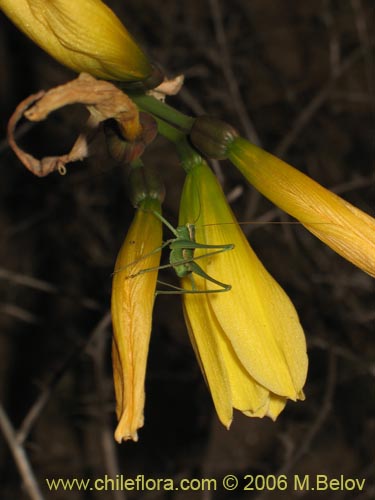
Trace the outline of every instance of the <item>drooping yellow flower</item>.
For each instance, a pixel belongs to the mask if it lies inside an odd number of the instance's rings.
[[[313,234],[343,257],[370,275],[375,277],[375,219],[336,195],[293,167],[242,138],[236,137],[228,147],[228,157],[254,187],[284,211],[297,219]]]
[[[162,245],[162,229],[160,220],[154,215],[153,211],[160,212],[160,203],[157,199],[147,198],[140,202],[135,218],[127,234],[116,261],[112,287],[112,311],[113,333],[112,355],[118,424],[115,433],[115,439],[120,443],[124,440],[138,440],[137,430],[143,426],[144,419],[143,415],[145,399],[145,376],[150,336],[157,275],[157,271],[138,274],[144,269],[156,267],[160,264],[160,252],[154,251]]]
[[[302,390],[306,379],[308,362],[304,334],[296,312],[289,298],[263,266],[249,245],[227,203],[224,195],[215,177],[205,163],[202,161],[193,165],[187,176],[181,201],[180,224],[192,223],[196,225],[196,242],[219,245],[235,244],[234,249],[196,260],[204,271],[215,279],[232,286],[231,291],[205,294],[183,294],[185,317],[192,343],[211,392],[219,418],[225,426],[230,427],[234,407],[246,415],[259,417],[268,416],[275,420],[285,406],[287,399],[295,400],[304,398]],[[194,275],[196,288],[202,290],[215,289],[215,284]],[[187,289],[192,289],[189,277],[183,279],[183,286]],[[198,257],[211,250],[198,249],[194,255]]]
[[[44,50],[61,63],[78,72],[86,72],[99,78],[126,81],[145,80],[151,73],[152,69],[149,61],[113,11],[100,0],[0,0],[0,9],[13,21],[15,25]]]

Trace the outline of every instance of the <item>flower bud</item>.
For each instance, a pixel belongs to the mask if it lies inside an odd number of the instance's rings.
[[[293,167],[242,138],[238,137],[230,146],[229,159],[241,172],[253,186],[276,205],[299,221],[313,234],[336,252],[371,276],[375,277],[375,219],[357,208]]]
[[[148,60],[121,22],[109,7],[100,0],[0,0],[0,9],[13,21],[15,25],[44,50],[61,63],[78,72],[86,72],[98,78],[125,81],[145,80],[152,74],[152,68]]]

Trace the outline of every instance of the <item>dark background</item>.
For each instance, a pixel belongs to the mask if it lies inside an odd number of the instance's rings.
[[[289,403],[277,421],[249,419],[236,412],[230,433],[220,426],[184,327],[179,296],[157,298],[146,386],[145,427],[139,432],[140,442],[117,445],[112,438],[115,423],[110,352],[109,303],[113,263],[134,211],[126,199],[124,172],[99,152],[87,161],[69,166],[66,177],[55,174],[41,180],[28,173],[6,144],[6,122],[19,101],[30,94],[65,82],[74,76],[31,43],[1,14],[0,19],[0,239],[0,401],[13,428],[28,429],[23,446],[45,499],[144,499],[315,498],[317,492],[226,492],[220,486],[216,492],[65,492],[47,492],[44,478],[60,477],[97,478],[107,474],[155,478],[214,477],[220,480],[225,474],[287,474],[291,484],[293,474],[327,474],[331,477],[367,478],[365,491],[319,493],[320,498],[374,498],[373,444],[375,440],[374,393],[374,292],[372,279],[339,257],[299,226],[257,224],[243,226],[259,256],[292,298],[306,331],[310,360],[305,403]],[[108,1],[151,57],[158,61],[170,76],[183,73],[187,79],[182,93],[168,102],[189,114],[211,113],[234,124],[244,136],[256,141],[367,212],[373,213],[373,139],[374,135],[373,46],[374,11],[367,0],[176,0]],[[82,124],[81,110],[75,107],[53,114],[46,123],[27,130],[19,141],[37,156],[67,152]],[[280,221],[280,213],[268,201],[257,195],[231,165],[222,163],[217,171],[240,221]],[[176,224],[183,174],[171,145],[159,138],[145,156],[161,173],[167,185],[165,216]],[[7,500],[28,498],[9,448],[0,431],[0,497]]]

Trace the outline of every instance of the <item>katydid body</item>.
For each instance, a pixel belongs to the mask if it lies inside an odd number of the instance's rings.
[[[191,282],[192,290],[180,289],[177,291],[172,290],[168,291],[157,291],[156,294],[193,293],[213,293],[229,291],[232,285],[225,284],[209,276],[196,262],[197,259],[204,258],[233,249],[234,245],[230,244],[226,245],[212,245],[202,244],[195,241],[195,227],[192,223],[185,226],[178,226],[174,232],[177,237],[169,241],[170,254],[169,259],[170,265],[174,270],[179,278],[183,278],[189,275]],[[221,287],[217,289],[196,290],[193,273]],[[194,257],[194,253],[196,249],[212,249],[214,250],[198,257]]]
[[[197,264],[196,260],[204,258],[230,250],[234,248],[234,244],[222,245],[212,245],[196,242],[195,237],[195,225],[190,223],[174,228],[158,211],[153,214],[158,218],[168,227],[175,237],[164,242],[160,248],[155,250],[156,251],[166,247],[170,248],[169,264],[164,265],[153,268],[148,268],[140,271],[135,275],[130,275],[129,278],[148,272],[155,271],[160,269],[173,268],[179,278],[190,277],[191,285],[191,290],[174,286],[164,282],[158,281],[162,285],[169,286],[173,290],[157,290],[155,295],[168,294],[207,293],[217,293],[229,291],[232,285],[225,284],[217,280],[210,276]],[[220,288],[215,289],[197,290],[195,284],[193,274],[195,274],[215,284]],[[194,253],[196,249],[211,249],[211,251],[195,258]]]

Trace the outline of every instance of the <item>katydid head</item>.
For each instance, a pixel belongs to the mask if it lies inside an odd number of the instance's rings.
[[[176,229],[176,235],[177,239],[186,240],[191,240],[190,235],[189,227],[188,223],[187,225],[179,226]]]
[[[189,223],[185,224],[187,225],[179,226],[176,228],[177,238],[182,240],[195,242],[195,224]]]

